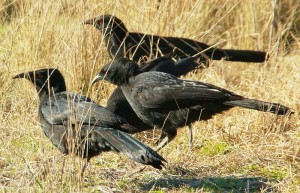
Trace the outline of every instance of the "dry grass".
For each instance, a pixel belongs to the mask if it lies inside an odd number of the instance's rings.
[[[253,0],[237,1],[220,0],[206,1],[197,0],[189,1],[134,1],[78,1],[64,0],[58,1],[6,0],[0,9],[1,20],[0,35],[0,170],[1,191],[6,192],[81,192],[101,191],[108,192],[146,191],[161,192],[167,191],[176,192],[196,191],[201,192],[244,192],[247,187],[252,191],[259,192],[271,191],[278,192],[300,192],[300,174],[299,161],[300,151],[300,121],[299,117],[300,103],[300,28],[299,2],[287,0],[273,1],[266,0],[258,1]],[[195,140],[195,149],[189,150],[187,141],[186,129],[181,129],[177,138],[160,152],[168,161],[167,169],[160,171],[148,167],[140,173],[136,173],[142,166],[114,153],[105,153],[92,160],[83,179],[79,174],[82,164],[80,159],[71,156],[63,157],[44,135],[38,122],[37,112],[38,98],[32,85],[23,80],[11,80],[12,76],[20,72],[45,67],[57,67],[65,76],[69,89],[89,96],[104,106],[114,87],[105,82],[91,88],[90,81],[103,64],[109,61],[101,34],[92,27],[80,25],[82,20],[105,13],[114,14],[121,18],[130,30],[165,35],[180,36],[198,40],[221,47],[242,49],[265,50],[271,53],[271,59],[266,64],[250,64],[219,61],[212,61],[209,68],[189,74],[185,78],[207,82],[223,87],[245,96],[273,102],[278,102],[291,107],[296,111],[292,117],[281,117],[270,114],[235,108],[208,121],[194,124]],[[153,133],[141,133],[137,137],[149,144],[153,143]]]

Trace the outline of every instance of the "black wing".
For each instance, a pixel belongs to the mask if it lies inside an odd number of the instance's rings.
[[[168,73],[174,75],[176,70],[175,64],[171,57],[167,55],[168,56],[164,56],[153,59],[141,65],[140,70],[141,72],[156,71]]]
[[[188,73],[191,72],[191,71],[201,67],[200,64],[201,64],[200,61],[196,62],[197,57],[193,56],[195,57],[189,57],[181,59],[175,62],[175,73],[172,75],[176,75],[174,76],[179,77]]]
[[[59,125],[64,124],[67,120],[73,124],[86,124],[95,125],[103,127],[118,127],[123,124],[128,123],[124,119],[118,116],[107,109],[95,103],[88,98],[84,96],[74,93],[66,92],[62,92],[50,96],[49,100],[44,101],[41,107],[41,111],[42,115],[50,124]]]
[[[189,107],[198,105],[204,102],[212,101],[221,102],[228,100],[233,96],[238,96],[233,93],[224,89],[208,84],[196,81],[183,80],[179,79],[174,76],[165,73],[155,72],[149,72],[147,73],[143,73],[136,77],[134,81],[135,83],[132,89],[133,93],[136,97],[142,106],[148,108],[164,108],[170,110],[175,110],[179,108]]]

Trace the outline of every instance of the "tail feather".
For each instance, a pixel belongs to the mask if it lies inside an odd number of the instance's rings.
[[[121,125],[120,126],[122,131],[126,132],[127,133],[131,133],[132,134],[140,132],[141,131],[137,128],[129,124],[123,124]]]
[[[223,103],[224,105],[233,106],[237,106],[245,108],[252,109],[260,111],[269,112],[280,115],[285,115],[291,113],[293,113],[291,109],[290,108],[277,103],[273,103],[260,101],[259,100],[243,98],[244,99],[238,100],[227,101]]]
[[[167,55],[161,57],[155,58],[141,65],[140,70],[141,72],[156,71],[160,71],[168,73],[170,73],[167,71],[171,69],[167,66],[171,65],[169,64],[170,60],[172,62],[171,56],[168,56],[171,54],[167,54]],[[167,63],[167,65],[164,64]],[[163,67],[160,67],[161,66]]]
[[[211,59],[215,60],[219,60],[223,58],[228,61],[250,62],[259,63],[266,61],[268,58],[267,53],[262,51],[243,50],[223,49],[211,49],[206,52],[205,52]]]
[[[105,129],[104,129],[99,132],[102,137],[107,140],[108,143],[120,152],[124,153],[126,156],[135,161],[146,165],[150,165],[158,169],[162,169],[162,166],[164,166],[163,161],[166,162],[166,160],[155,151],[130,135],[121,131],[115,129],[109,128]]]
[[[194,61],[198,58],[198,56],[194,56],[192,57],[187,57],[179,60],[175,62],[175,76],[179,77],[186,74],[200,66],[200,64]]]

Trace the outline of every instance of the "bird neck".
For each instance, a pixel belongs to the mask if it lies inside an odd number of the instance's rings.
[[[49,97],[49,92],[43,89],[39,90],[38,89],[38,93],[40,101],[42,101],[44,99]]]
[[[123,23],[117,24],[119,23],[114,23],[113,25],[105,29],[104,28],[103,34],[105,38],[106,42],[107,43],[113,41],[114,44],[119,45],[123,42],[126,37],[128,33],[128,31],[124,24]]]
[[[139,68],[139,67],[136,63],[132,62],[132,63],[125,67],[121,67],[116,70],[116,73],[111,73],[109,76],[108,80],[113,84],[118,85],[116,86],[121,86],[130,84],[130,80],[140,73]]]
[[[130,69],[128,74],[129,74],[130,77],[133,77],[141,73],[139,66],[136,64],[134,65],[132,65]]]
[[[50,87],[50,88],[47,86],[43,86],[45,87],[41,88],[37,86],[36,85],[37,92],[38,90],[39,98],[42,99],[43,99],[47,97],[47,98],[52,95],[56,95],[54,94],[66,91],[66,89],[65,85],[57,85],[59,86]]]
[[[131,67],[128,69],[127,75],[125,79],[125,84],[130,84],[130,80],[133,79],[134,79],[134,77],[141,73],[141,72],[138,65],[135,63],[131,63],[133,64],[129,66]]]

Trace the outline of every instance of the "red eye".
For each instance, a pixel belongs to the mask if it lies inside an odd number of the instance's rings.
[[[97,20],[98,25],[100,25],[100,27],[103,23],[103,20],[99,20],[98,22]]]
[[[44,79],[44,75],[42,74],[37,74],[37,78],[40,79]]]

